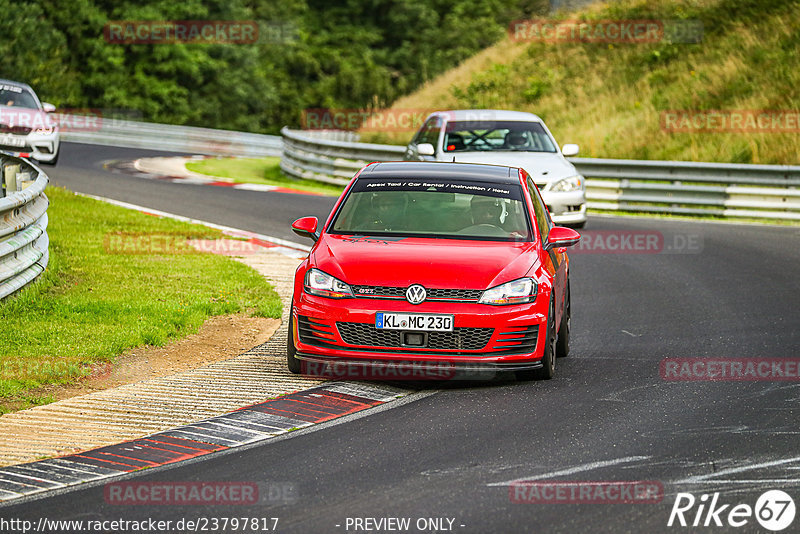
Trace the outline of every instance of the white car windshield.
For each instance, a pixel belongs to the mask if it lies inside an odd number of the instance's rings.
[[[556,153],[556,147],[547,133],[539,122],[478,120],[474,121],[456,121],[447,123],[443,147],[444,152],[489,151],[512,151],[545,152]]]
[[[0,106],[18,107],[30,109],[39,109],[39,108],[36,98],[25,88],[15,85],[0,83]]]

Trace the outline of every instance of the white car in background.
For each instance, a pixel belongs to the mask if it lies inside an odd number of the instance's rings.
[[[33,159],[40,163],[55,165],[59,157],[60,139],[58,125],[50,114],[57,109],[52,104],[41,102],[31,87],[24,83],[8,80],[0,79],[0,150],[11,151]]]
[[[567,143],[561,149],[542,120],[534,114],[521,112],[500,110],[458,110],[436,112],[429,115],[408,146],[404,158],[408,161],[438,161],[495,164],[524,168],[533,178],[551,214],[554,224],[582,228],[586,222],[585,180],[565,157],[578,155],[579,146]]]

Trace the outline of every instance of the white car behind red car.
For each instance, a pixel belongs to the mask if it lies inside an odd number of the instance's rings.
[[[40,163],[55,165],[59,157],[60,139],[58,126],[51,114],[56,108],[52,104],[41,102],[31,87],[21,82],[0,79],[0,150],[4,150],[19,153],[24,157],[29,157]]]
[[[492,164],[523,168],[532,176],[551,214],[554,224],[583,228],[586,222],[585,180],[565,157],[578,155],[578,145],[565,144],[561,149],[545,124],[537,115],[522,112],[499,110],[459,110],[435,112],[429,115],[408,146],[404,158],[408,161],[437,161]]]

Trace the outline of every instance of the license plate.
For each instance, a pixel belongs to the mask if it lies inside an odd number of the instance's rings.
[[[25,145],[25,138],[19,138],[10,134],[0,135],[0,145],[13,146],[17,147],[21,147]]]
[[[444,331],[448,332],[453,331],[453,315],[429,314],[420,314],[377,312],[375,323],[376,328],[380,329],[403,330],[430,331]]]

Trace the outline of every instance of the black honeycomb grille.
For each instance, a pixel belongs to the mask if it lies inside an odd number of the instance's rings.
[[[403,346],[401,331],[378,329],[374,325],[365,323],[336,322],[340,334],[345,342],[352,345],[371,347],[383,347],[394,348]],[[493,328],[454,328],[454,332],[428,332],[428,342],[425,348],[444,350],[481,350],[486,346],[490,339],[494,330]]]

